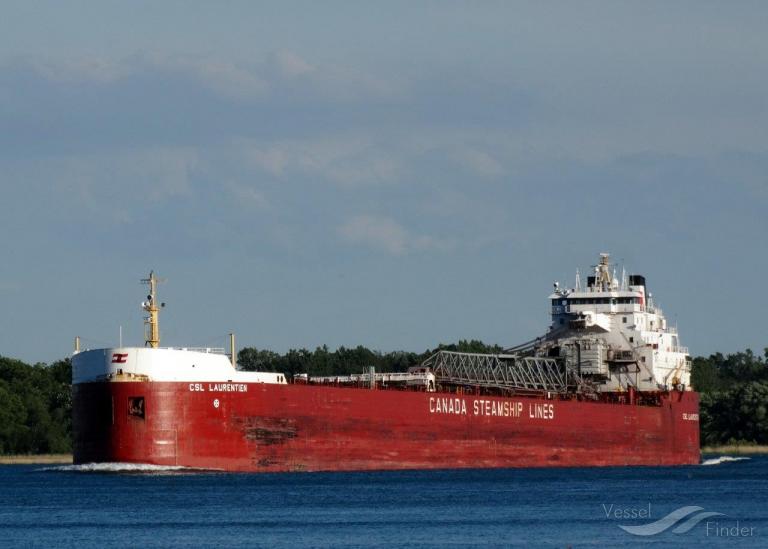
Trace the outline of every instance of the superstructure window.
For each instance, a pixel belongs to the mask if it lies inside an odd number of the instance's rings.
[[[622,318],[622,323],[625,324],[627,323],[627,318],[628,317],[624,316]]]
[[[134,417],[145,419],[145,401],[143,395],[138,397],[128,397],[128,415]]]

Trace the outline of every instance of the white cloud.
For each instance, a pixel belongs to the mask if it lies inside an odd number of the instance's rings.
[[[29,62],[36,72],[50,81],[64,83],[91,82],[101,84],[110,83],[125,77],[133,72],[133,68],[127,63],[105,58],[94,57],[79,59],[61,60],[57,61],[37,59]]]
[[[401,77],[377,75],[346,67],[331,67],[325,67],[314,75],[314,84],[320,94],[333,100],[355,102],[367,100],[397,100],[404,99],[408,90],[408,84]]]
[[[96,57],[52,60],[48,59],[15,60],[15,66],[28,66],[48,81],[65,84],[88,84],[107,85],[120,80],[152,71],[157,71],[170,79],[174,73],[182,73],[193,77],[203,86],[224,97],[232,99],[257,98],[263,97],[269,90],[269,83],[260,75],[259,66],[248,66],[211,57],[187,56],[175,56],[155,53],[130,56],[118,59],[111,59]],[[292,68],[297,71],[298,61],[294,59]]]
[[[65,59],[32,59],[24,58],[0,59],[0,69],[4,66],[29,67],[48,81],[65,84],[90,83],[100,85],[111,84],[121,79],[143,75],[151,71],[158,73],[152,77],[173,78],[175,73],[190,76],[206,88],[225,98],[241,100],[281,96],[284,85],[308,99],[355,102],[386,97],[400,96],[406,87],[400,79],[392,76],[385,77],[347,66],[316,65],[288,49],[264,53],[247,62],[238,62],[214,56],[173,55],[154,52],[137,54],[120,58],[84,57]]]
[[[392,182],[398,179],[400,168],[398,160],[379,150],[374,151],[367,151],[362,154],[347,158],[326,167],[326,173],[330,180],[340,184],[353,187],[360,185]]]
[[[249,164],[276,177],[288,177],[295,175],[318,177],[342,186],[354,187],[396,182],[401,177],[403,170],[402,155],[390,150],[390,146],[374,142],[364,137],[341,137],[317,139],[282,141],[273,143],[241,142],[243,154]]]
[[[501,163],[488,153],[484,151],[471,148],[463,148],[458,151],[455,156],[457,162],[471,173],[481,176],[491,178],[497,177],[506,174],[505,170]]]
[[[64,156],[51,156],[20,161],[5,166],[7,181],[36,181],[44,191],[74,202],[77,208],[84,208],[91,214],[104,217],[117,224],[133,222],[132,213],[149,204],[156,204],[192,193],[191,180],[198,164],[198,153],[195,149],[175,147],[153,147],[144,149],[134,149]]]
[[[253,71],[230,62],[208,60],[200,63],[189,63],[189,67],[196,72],[202,83],[214,91],[224,96],[236,99],[258,98],[266,95],[269,87],[268,83],[257,75]]]
[[[275,53],[275,60],[278,67],[283,74],[290,77],[305,75],[313,72],[317,69],[313,66],[293,52],[282,50]]]
[[[291,160],[289,151],[279,146],[268,146],[264,148],[248,148],[245,154],[248,162],[252,165],[274,176],[282,176],[286,167]]]
[[[413,235],[399,223],[388,217],[363,214],[352,218],[338,228],[338,234],[343,240],[355,244],[361,244],[385,251],[394,255],[401,255],[409,252],[435,249],[442,250],[448,248],[447,244],[433,237],[425,235]]]
[[[408,248],[409,239],[407,231],[400,225],[390,218],[367,215],[358,215],[337,229],[340,235],[345,240],[352,243],[360,243],[369,245],[397,255],[405,253]]]
[[[148,181],[151,190],[149,196],[155,202],[189,193],[191,176],[197,166],[199,156],[195,149],[173,147],[175,148],[157,148],[141,152],[139,161],[143,164],[137,167],[138,177],[144,176]]]
[[[236,198],[241,206],[252,207],[250,208],[262,210],[270,207],[270,203],[262,191],[257,190],[254,186],[246,184],[239,184],[235,182],[230,182],[226,184],[226,186],[231,194]]]

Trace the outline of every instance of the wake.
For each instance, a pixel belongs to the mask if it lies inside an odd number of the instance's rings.
[[[92,463],[73,465],[66,465],[47,467],[35,470],[42,472],[63,472],[86,473],[125,473],[148,474],[170,474],[181,473],[212,472],[216,470],[203,469],[180,466],[162,465],[135,463],[128,463],[112,462],[110,463]]]
[[[710,465],[718,465],[723,463],[740,461],[745,460],[749,460],[749,457],[741,457],[723,456],[719,456],[721,457],[707,459],[702,462],[701,465],[709,466]]]

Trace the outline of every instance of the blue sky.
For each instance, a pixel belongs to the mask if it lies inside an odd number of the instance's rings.
[[[168,304],[160,324],[165,345],[225,345],[227,332],[236,331],[239,344],[274,349],[362,344],[376,349],[420,351],[465,337],[511,345],[544,333],[548,325],[547,297],[555,280],[572,285],[576,267],[585,272],[603,250],[648,279],[650,288],[694,355],[768,347],[763,318],[767,301],[762,286],[768,266],[768,4],[760,2],[277,2],[273,3],[119,2],[10,2],[0,20],[0,284],[0,354],[34,362],[66,357],[77,334],[91,347],[114,344],[122,325],[125,343],[142,343],[140,279],[152,268],[168,279],[160,294]]]

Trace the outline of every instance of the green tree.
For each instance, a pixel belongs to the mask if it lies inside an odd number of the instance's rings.
[[[268,350],[259,350],[255,348],[247,347],[240,350],[237,355],[237,363],[243,371],[275,371],[275,366],[281,357],[278,354]]]
[[[22,401],[13,391],[9,389],[8,384],[5,380],[0,380],[0,454],[7,454],[18,453],[22,448],[22,441],[25,437],[26,423],[27,416],[25,407]]]
[[[31,366],[17,360],[0,357],[0,432],[0,453],[32,453],[65,452],[71,451],[71,399],[70,395],[71,367],[69,360],[58,361],[49,366],[41,363]]]
[[[727,391],[701,394],[700,413],[700,420],[702,441],[708,445],[735,443],[747,443],[768,444],[768,383],[758,382],[751,382],[736,385]]]
[[[701,393],[710,393],[721,389],[724,383],[721,378],[717,363],[711,357],[707,358],[703,357],[694,357],[691,375],[691,382],[694,389]]]

